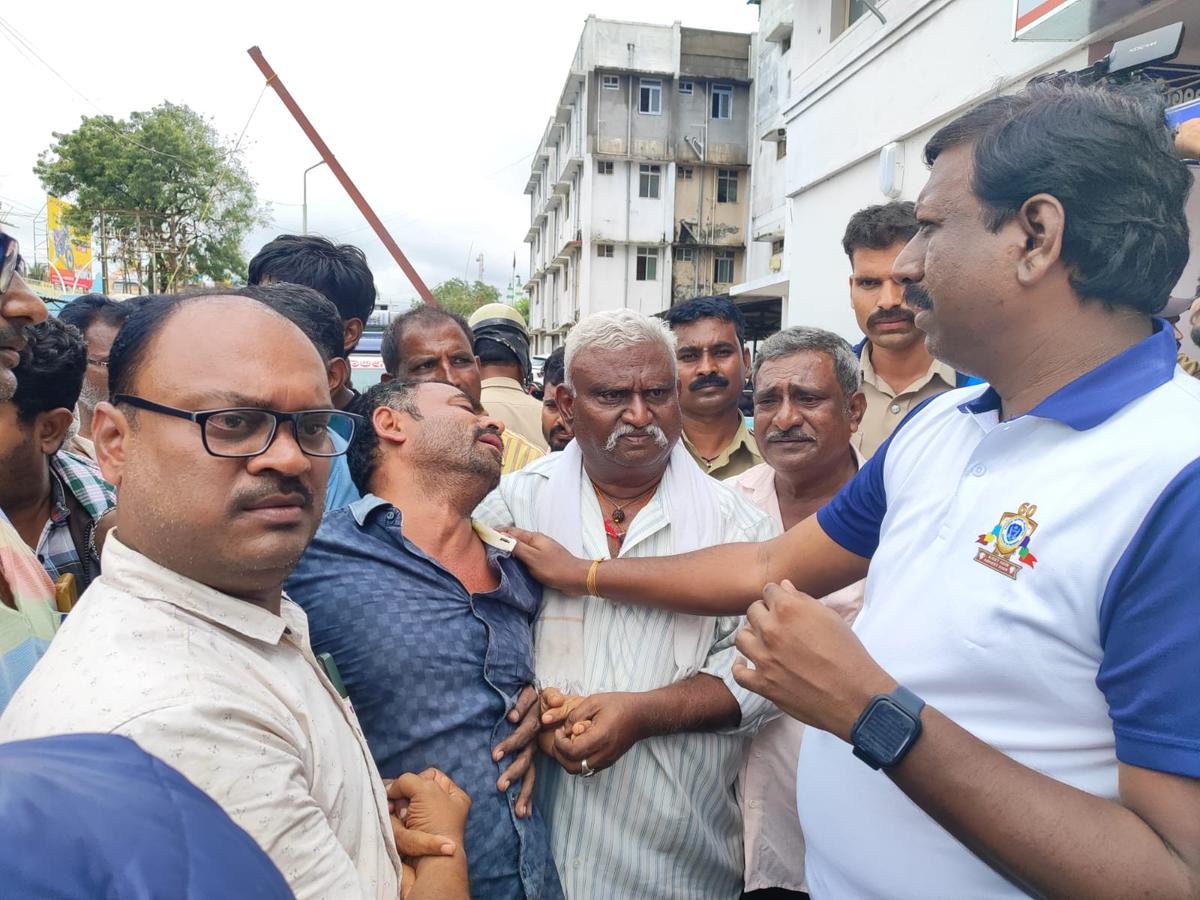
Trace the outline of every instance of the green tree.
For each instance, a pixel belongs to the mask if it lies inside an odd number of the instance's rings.
[[[529,318],[529,307],[530,301],[527,296],[521,296],[514,302],[514,308],[522,317],[528,326]]]
[[[257,207],[254,186],[234,148],[201,115],[184,105],[165,102],[147,111],[131,113],[127,120],[104,116],[83,117],[80,127],[69,133],[54,133],[54,143],[39,155],[34,171],[47,191],[75,203],[68,223],[82,231],[99,232],[111,258],[123,260],[151,290],[170,290],[205,279],[223,283],[242,279],[246,264],[239,247],[243,238],[264,217]]]
[[[498,302],[500,298],[499,289],[477,280],[472,283],[460,278],[453,278],[439,284],[430,291],[443,309],[467,317],[477,309],[488,303]]]

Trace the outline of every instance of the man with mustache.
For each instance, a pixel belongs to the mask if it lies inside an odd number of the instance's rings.
[[[770,336],[759,348],[753,364],[755,431],[765,462],[725,482],[771,518],[779,534],[809,517],[839,492],[866,462],[851,442],[861,420],[864,405],[858,356],[841,336],[815,328],[793,327]],[[804,726],[787,715],[769,723],[754,737],[739,782],[739,797],[744,818],[747,900],[797,898],[808,896],[804,873],[803,835],[796,814],[796,767]],[[821,601],[852,623],[863,603],[863,580],[824,597]]]
[[[388,778],[437,765],[470,794],[474,802],[464,839],[474,896],[495,900],[562,897],[543,820],[532,804],[534,739],[538,732],[536,693],[524,690],[534,682],[532,625],[541,602],[541,588],[509,553],[503,538],[471,518],[472,511],[500,480],[503,422],[486,414],[479,402],[447,383],[394,380],[371,387],[354,407],[364,420],[349,453],[350,470],[363,498],[327,516],[287,583],[288,592],[307,612],[315,653],[330,655],[337,666],[381,774]]]
[[[310,650],[304,613],[282,593],[282,583],[319,525],[330,457],[337,452],[327,430],[336,425],[352,433],[356,418],[331,408],[325,366],[312,341],[249,289],[212,294],[160,296],[144,301],[126,321],[109,354],[111,401],[97,404],[92,429],[102,473],[120,492],[122,517],[103,549],[104,569],[0,718],[0,741],[67,733],[106,732],[124,735],[168,762],[220,804],[271,857],[298,898],[360,897],[395,899],[402,879],[397,844],[411,854],[410,833],[389,817],[389,801],[353,712]],[[398,807],[411,798],[407,822],[433,822],[449,831],[411,839],[432,856],[417,863],[416,881],[465,897],[466,866],[460,842],[469,802],[450,786],[412,776],[397,781],[390,793]],[[419,814],[432,793],[439,813],[430,819]]]
[[[863,372],[862,390],[866,398],[866,410],[852,443],[866,457],[871,457],[910,411],[931,397],[966,383],[953,368],[934,358],[925,347],[924,335],[914,324],[914,312],[904,298],[904,286],[891,275],[895,260],[918,229],[912,201],[897,201],[868,207],[852,215],[841,243],[853,269],[849,281],[852,310],[866,338],[855,347]]]
[[[750,364],[749,352],[744,343],[745,323],[741,312],[728,297],[696,297],[668,310],[663,317],[675,334],[677,341],[676,357],[679,376],[684,446],[706,473],[721,481],[737,475],[762,462],[758,447],[738,406]]]
[[[573,438],[573,433],[563,420],[557,405],[557,387],[563,383],[565,347],[559,347],[548,356],[543,367],[543,387],[542,428],[543,436],[552,452],[563,451]]]
[[[538,776],[538,794],[567,897],[573,900],[619,900],[650,895],[687,900],[739,897],[742,887],[741,817],[732,789],[744,756],[745,740],[774,709],[736,686],[731,677],[738,617],[694,617],[615,605],[586,583],[569,595],[548,591],[535,632],[536,671],[550,701],[562,694],[581,696],[554,737],[553,754],[566,768],[547,766]],[[576,437],[567,447],[506,478],[478,509],[477,516],[495,527],[541,528],[589,559],[650,557],[734,541],[758,540],[772,533],[768,517],[699,470],[681,444],[674,334],[660,321],[625,309],[593,314],[574,326],[565,342],[565,382],[556,389],[559,409]]]
[[[924,149],[931,174],[917,201],[919,230],[893,264],[897,281],[922,288],[908,297],[931,353],[990,383],[935,396],[905,422],[830,503],[771,543],[717,547],[675,559],[570,561],[544,537],[523,534],[518,552],[542,582],[573,592],[588,579],[604,596],[700,614],[749,612],[737,645],[752,665],[735,669],[738,680],[808,725],[800,755],[797,795],[808,881],[816,897],[1112,897],[1196,898],[1200,877],[1200,706],[1195,700],[1200,623],[1200,559],[1183,540],[1200,516],[1200,383],[1178,368],[1173,333],[1158,316],[1188,262],[1186,200],[1193,178],[1174,154],[1156,85],[1112,86],[1054,77],[985,101],[937,130]],[[853,628],[816,599],[865,577],[867,596]]]
[[[0,509],[0,711],[4,708],[15,690],[44,652],[57,628],[58,618],[54,610],[54,591],[46,573],[19,533]],[[23,264],[17,240],[0,230],[0,401],[11,401],[17,386],[15,372],[27,346],[26,329],[47,319],[47,310],[43,302],[27,287],[20,274]],[[8,477],[8,473],[0,471],[0,478]]]

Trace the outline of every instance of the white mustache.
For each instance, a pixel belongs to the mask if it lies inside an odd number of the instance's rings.
[[[625,423],[619,423],[609,437],[605,446],[606,451],[611,452],[615,449],[617,442],[621,437],[632,434],[645,434],[651,437],[659,447],[666,447],[669,442],[667,437],[660,427],[654,424],[650,424],[644,428],[637,428]]]

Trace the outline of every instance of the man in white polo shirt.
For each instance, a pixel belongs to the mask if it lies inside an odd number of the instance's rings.
[[[921,228],[894,265],[934,356],[991,383],[941,394],[913,413],[830,504],[771,543],[718,547],[676,558],[605,561],[591,576],[604,596],[712,616],[751,608],[737,646],[755,666],[737,669],[738,680],[810,726],[799,762],[798,805],[807,845],[808,884],[813,897],[1196,897],[1200,892],[1200,559],[1181,543],[1200,517],[1200,384],[1177,369],[1172,332],[1155,319],[1187,261],[1185,198],[1191,178],[1173,155],[1158,96],[1149,91],[1044,83],[986,102],[936,133],[925,150],[933,171],[916,207]],[[523,534],[519,554],[542,580],[568,590],[582,583],[589,568],[539,536]],[[814,599],[867,575],[866,599],[853,630]]]

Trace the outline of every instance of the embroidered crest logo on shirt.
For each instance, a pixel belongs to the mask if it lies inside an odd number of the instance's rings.
[[[991,532],[979,536],[977,543],[984,546],[976,554],[975,561],[1015,581],[1023,565],[1033,569],[1038,561],[1029,548],[1030,539],[1039,525],[1033,518],[1038,506],[1023,502],[1016,513],[1005,512]]]

